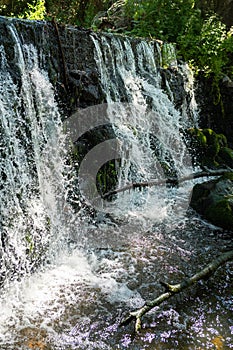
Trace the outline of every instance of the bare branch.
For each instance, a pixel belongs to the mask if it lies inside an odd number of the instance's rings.
[[[186,181],[202,177],[215,176],[219,176],[223,175],[232,171],[232,169],[220,169],[216,170],[209,170],[203,171],[196,173],[192,173],[188,175],[181,178],[173,177],[165,179],[157,180],[153,180],[145,182],[142,182],[132,183],[118,189],[105,193],[102,197],[104,199],[121,192],[125,192],[125,191],[138,188],[140,189],[146,187],[150,187],[154,186],[170,184],[172,185],[176,185]]]
[[[164,282],[160,282],[165,288],[165,292],[153,300],[145,303],[146,304],[137,310],[129,312],[129,314],[121,321],[120,326],[128,324],[134,320],[135,322],[135,332],[139,332],[141,328],[141,320],[142,316],[155,307],[159,305],[171,297],[175,294],[179,293],[185,289],[191,286],[201,280],[209,278],[219,267],[223,265],[227,262],[233,259],[233,249],[221,255],[205,267],[205,268],[189,278],[185,279],[180,283],[172,285]]]

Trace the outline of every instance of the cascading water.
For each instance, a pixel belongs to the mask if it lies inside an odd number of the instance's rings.
[[[156,178],[158,179],[175,176],[179,178],[192,171],[192,162],[187,150],[181,130],[187,128],[192,124],[191,119],[187,118],[188,113],[184,110],[186,106],[185,99],[182,108],[183,114],[176,110],[171,100],[172,96],[161,89],[162,78],[160,72],[162,62],[159,45],[155,42],[138,42],[133,48],[129,39],[108,35],[97,39],[93,36],[96,52],[96,60],[101,77],[101,82],[109,105],[108,110],[108,116],[111,124],[116,126],[115,131],[116,135],[125,145],[124,150],[121,155],[123,165],[119,177],[119,188],[129,182],[149,181]],[[146,202],[147,209],[157,202],[158,189],[150,189],[151,200]],[[163,218],[164,207],[161,200],[157,209],[158,217]],[[163,195],[167,201],[168,195],[167,191],[163,189]],[[145,207],[140,207],[143,211],[145,216]],[[125,197],[125,204],[128,209],[128,204]],[[120,206],[122,211],[122,201]],[[135,194],[134,198],[139,197]],[[165,206],[169,208],[166,202]]]
[[[41,63],[47,61],[33,45],[23,45],[14,26],[11,22],[7,27],[14,43],[14,59],[17,63],[18,80],[12,75],[5,49],[0,45],[0,102],[1,122],[0,126],[1,174],[0,201],[1,205],[1,270],[3,286],[0,303],[0,346],[2,350],[49,349],[91,349],[183,349],[214,348],[216,344],[224,344],[227,349],[231,348],[231,311],[230,278],[232,272],[229,265],[225,272],[217,273],[207,286],[202,285],[183,296],[181,302],[178,297],[144,318],[146,327],[136,338],[132,334],[132,328],[118,328],[118,322],[125,308],[135,308],[162,291],[158,279],[180,280],[194,272],[194,266],[202,266],[216,254],[221,246],[229,244],[229,240],[216,235],[216,228],[210,227],[194,215],[190,218],[184,215],[188,201],[187,192],[190,185],[183,189],[148,189],[143,192],[120,195],[111,203],[105,203],[113,218],[97,223],[93,221],[77,218],[67,199],[72,188],[74,172],[67,165],[63,127],[55,100],[53,88]],[[190,164],[181,130],[189,125],[186,100],[179,113],[173,106],[172,90],[166,81],[166,93],[161,89],[162,77],[160,73],[161,53],[157,44],[139,41],[131,43],[128,39],[106,35],[94,36],[87,34],[94,43],[96,63],[107,102],[107,117],[114,126],[115,137],[122,145],[118,187],[132,181],[143,181],[175,175],[179,184],[179,178],[190,171]],[[32,272],[44,259],[47,263],[42,268]],[[92,106],[92,112],[98,111],[98,107]],[[195,106],[191,89],[191,100]],[[66,243],[70,237],[68,250]],[[182,217],[177,215],[182,210]]]
[[[0,47],[1,61],[0,101],[1,119],[1,190],[0,194],[1,202],[1,245],[2,261],[1,272],[2,280],[9,278],[18,273],[28,271],[40,260],[47,249],[51,249],[52,242],[60,238],[59,233],[63,224],[62,216],[65,197],[65,168],[61,153],[63,141],[62,126],[52,87],[45,72],[38,67],[38,54],[35,48],[31,46],[22,46],[15,28],[12,24],[9,28],[14,44],[14,52],[21,78],[20,86],[14,82],[8,70],[8,65],[3,46]],[[63,230],[65,238],[66,234],[64,225]]]

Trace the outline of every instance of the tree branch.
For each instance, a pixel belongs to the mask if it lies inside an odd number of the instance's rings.
[[[160,282],[165,288],[165,292],[159,296],[155,299],[151,301],[146,302],[144,306],[135,311],[129,312],[128,316],[121,321],[120,326],[128,324],[134,320],[135,322],[135,332],[139,332],[141,328],[141,320],[142,316],[155,307],[159,305],[171,297],[175,294],[180,292],[196,283],[200,280],[209,278],[219,267],[223,265],[227,262],[233,259],[233,249],[221,255],[209,264],[202,270],[197,273],[191,277],[183,280],[181,283],[175,284],[169,284],[164,282]]]
[[[203,171],[196,173],[192,173],[188,175],[181,178],[173,177],[165,179],[157,180],[153,180],[145,182],[140,182],[129,184],[121,188],[111,191],[108,192],[103,195],[102,198],[105,199],[112,195],[129,190],[138,188],[140,189],[146,187],[150,187],[158,185],[164,185],[169,184],[176,185],[185,181],[194,179],[202,177],[215,176],[220,176],[230,172],[233,171],[232,169],[220,169],[216,170],[209,170]]]

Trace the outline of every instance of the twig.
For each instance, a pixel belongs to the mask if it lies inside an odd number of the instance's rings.
[[[134,320],[135,322],[135,332],[139,332],[141,328],[141,322],[142,316],[155,307],[159,305],[171,297],[175,294],[180,293],[180,292],[196,283],[200,280],[209,278],[219,267],[223,265],[227,262],[233,259],[233,249],[221,255],[213,261],[202,270],[191,277],[184,280],[178,284],[169,284],[164,282],[160,282],[165,288],[165,293],[162,294],[155,299],[151,301],[146,302],[144,306],[135,311],[129,312],[128,316],[121,321],[120,326],[128,324]]]

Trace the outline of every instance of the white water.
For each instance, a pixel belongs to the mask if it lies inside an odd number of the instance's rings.
[[[8,70],[8,65],[3,47],[0,47],[1,68],[0,91],[1,131],[1,172],[6,175],[1,184],[0,198],[2,219],[1,233],[5,230],[9,241],[1,240],[2,265],[1,270],[6,274],[0,302],[0,346],[2,350],[49,349],[123,349],[132,343],[129,334],[114,338],[117,333],[117,323],[124,307],[134,308],[144,303],[145,292],[161,269],[167,274],[174,271],[183,277],[185,267],[189,265],[191,255],[197,252],[197,243],[192,241],[192,231],[188,243],[178,235],[164,236],[173,230],[177,217],[169,218],[169,210],[179,211],[174,199],[185,200],[182,208],[183,217],[187,206],[187,187],[180,191],[170,189],[159,191],[147,190],[143,193],[132,193],[121,196],[112,204],[114,216],[124,213],[122,225],[85,224],[85,218],[79,221],[67,202],[67,193],[71,185],[69,177],[71,170],[65,165],[64,138],[60,116],[54,97],[54,93],[46,72],[39,66],[38,53],[32,46],[22,46],[14,26],[10,25],[9,29],[15,44],[15,57],[21,77],[21,86],[16,86]],[[131,181],[146,180],[165,176],[150,147],[150,133],[155,132],[160,142],[175,161],[178,178],[187,172],[190,165],[187,160],[186,151],[179,129],[186,125],[180,113],[176,111],[168,97],[160,88],[159,62],[154,61],[154,51],[159,58],[159,49],[148,43],[139,43],[136,48],[138,62],[128,40],[103,37],[101,45],[95,40],[96,58],[107,100],[110,104],[109,116],[116,125],[115,133],[128,147],[122,161],[124,167],[119,174],[119,186]],[[35,257],[28,258],[29,251],[47,256],[49,263],[35,273],[30,273],[31,262]],[[166,313],[178,328],[187,330],[185,320],[181,320],[178,312],[172,311]],[[145,335],[139,348],[148,347],[156,335],[152,332]],[[165,219],[169,222],[168,228],[152,230],[153,224]],[[20,280],[10,281],[14,270],[29,273]],[[182,258],[185,266],[177,267],[171,258],[175,254]],[[112,101],[120,101],[123,95],[127,97],[126,102],[131,103],[129,112],[124,104],[112,104]],[[73,243],[74,248],[68,251],[66,241],[69,237],[76,238]],[[198,338],[199,325],[196,320],[197,333],[191,333]],[[151,289],[158,288],[155,281]],[[148,101],[152,108],[146,109]],[[183,218],[180,223],[186,225]],[[163,338],[167,338],[165,330]]]
[[[8,66],[5,56],[4,48],[0,46],[1,62],[0,99],[1,121],[1,151],[2,157],[0,166],[3,179],[0,193],[1,213],[2,273],[11,275],[14,269],[20,270],[19,266],[29,271],[30,260],[36,262],[35,255],[39,260],[41,252],[49,249],[55,252],[58,248],[57,241],[66,237],[67,233],[64,223],[64,206],[66,198],[66,170],[62,153],[62,147],[63,143],[62,126],[52,87],[50,83],[46,72],[39,68],[38,61],[38,54],[35,48],[21,45],[16,31],[13,25],[8,27],[14,43],[15,57],[21,78],[21,86],[16,86],[8,70]]]
[[[124,145],[121,157],[123,166],[120,170],[118,187],[123,187],[126,183],[166,179],[167,175],[165,169],[170,169],[170,175],[175,168],[177,179],[192,171],[191,158],[187,150],[181,131],[189,127],[193,123],[188,117],[186,100],[183,101],[182,111],[180,112],[174,108],[172,95],[165,92],[161,89],[161,79],[160,71],[161,57],[159,45],[154,42],[139,42],[133,47],[128,38],[110,36],[103,36],[99,39],[92,37],[96,51],[96,60],[100,74],[103,88],[108,104],[108,118],[115,127],[116,136]],[[163,188],[159,197],[158,187],[145,190],[144,197],[140,194],[130,195],[126,201],[127,193],[124,198],[124,204],[120,196],[118,207],[122,209],[125,204],[126,210],[130,208],[134,200],[137,207],[140,202],[140,210],[145,216],[145,210],[151,217],[150,211],[158,213],[157,219],[163,219],[168,215],[169,207],[167,201],[169,194],[167,190]],[[186,77],[186,84],[191,96],[193,107],[196,107],[192,89],[191,79]],[[189,71],[182,66],[182,75]],[[155,154],[154,147],[157,147],[158,154]],[[188,199],[183,207],[187,209]],[[124,103],[120,102],[124,96]]]

